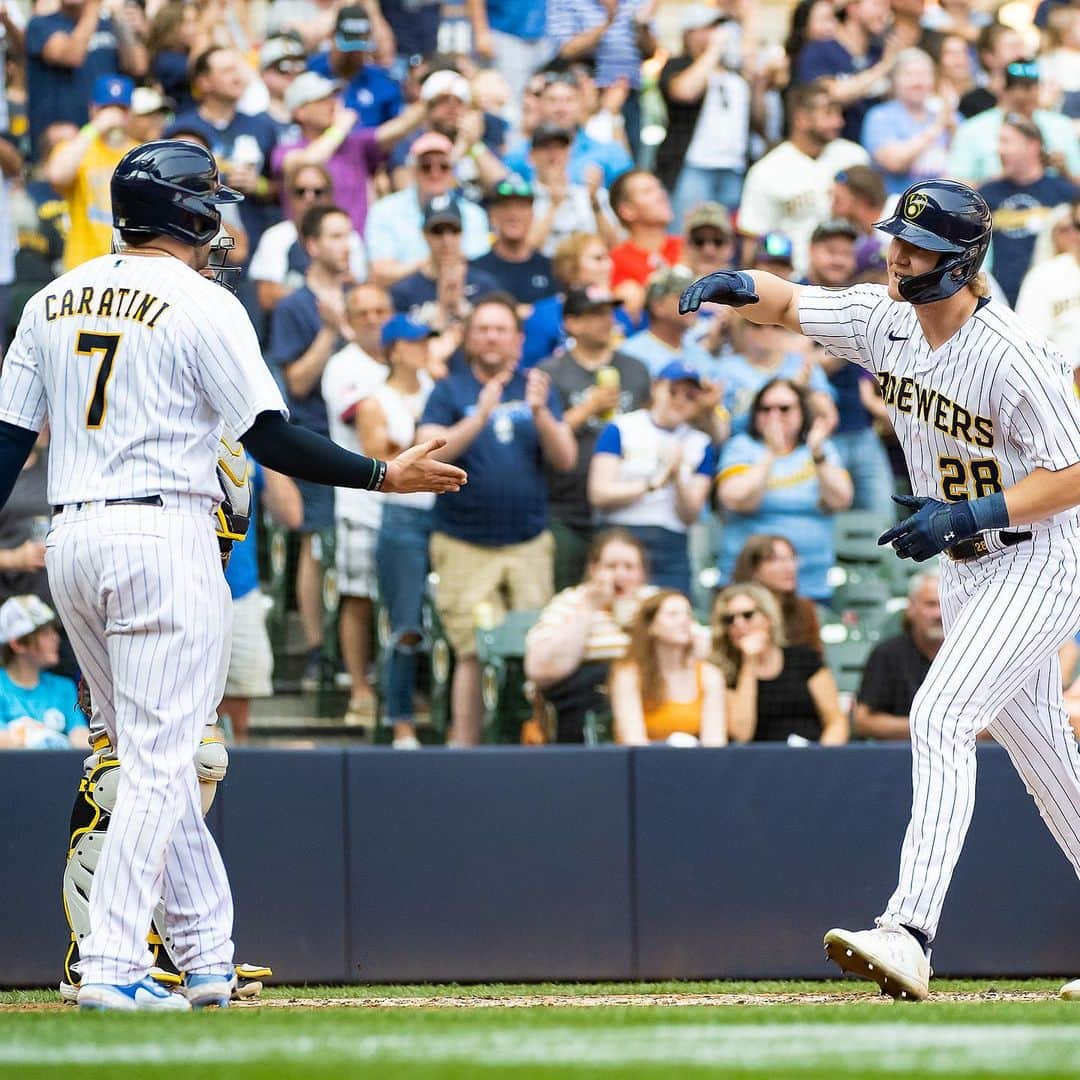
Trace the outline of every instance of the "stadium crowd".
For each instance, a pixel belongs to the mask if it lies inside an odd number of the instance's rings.
[[[834,745],[853,737],[906,738],[909,704],[943,636],[932,572],[890,585],[907,614],[885,637],[860,636],[875,614],[846,609],[835,541],[852,510],[889,522],[892,494],[908,484],[875,379],[783,329],[756,326],[715,305],[680,316],[677,296],[696,277],[723,266],[749,266],[828,288],[885,280],[885,239],[873,226],[910,182],[945,174],[977,186],[994,212],[994,241],[986,268],[993,302],[1010,305],[1080,365],[1080,1],[999,4],[996,0],[715,0],[469,0],[459,9],[434,0],[38,0],[0,3],[4,82],[0,112],[0,335],[7,341],[29,296],[63,272],[112,248],[109,175],[127,148],[156,137],[198,140],[216,156],[225,182],[246,196],[223,220],[241,297],[297,423],[382,458],[436,435],[471,478],[462,492],[435,497],[330,490],[254,470],[263,509],[298,538],[294,592],[305,641],[305,687],[334,676],[329,657],[340,652],[351,694],[345,723],[389,725],[395,747],[417,747],[417,675],[431,636],[423,614],[428,593],[454,657],[448,742],[466,747],[483,738],[478,634],[514,611],[538,612],[523,658],[540,719],[525,726],[533,741],[581,742],[597,714],[611,714],[616,741],[714,745],[758,739]],[[78,742],[48,666],[70,673],[70,656],[56,638],[44,570],[46,436],[0,516],[0,747]],[[251,700],[273,692],[254,531],[228,565],[235,610],[234,650],[224,711],[242,738]],[[866,643],[861,687],[841,692],[828,650],[843,635]],[[323,640],[328,546],[341,599],[336,649]],[[372,631],[378,609],[388,630],[381,650]],[[1080,681],[1069,697],[1080,733]]]

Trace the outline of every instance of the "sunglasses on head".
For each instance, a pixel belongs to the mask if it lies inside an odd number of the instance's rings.
[[[449,173],[452,168],[449,162],[443,161],[423,161],[419,163],[418,167],[421,172],[426,174],[439,173]]]
[[[728,627],[733,626],[735,622],[741,619],[748,622],[758,614],[758,608],[750,609],[752,610],[727,613],[721,616],[721,622],[723,626]]]
[[[303,198],[307,197],[314,198],[318,198],[327,195],[330,190],[326,187],[312,187],[298,186],[291,189],[291,193],[294,198]]]

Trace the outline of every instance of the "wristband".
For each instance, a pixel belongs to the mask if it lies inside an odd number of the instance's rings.
[[[822,452],[820,455],[816,454],[812,454],[812,459],[814,464],[819,466],[825,463],[827,459],[826,455]]]
[[[373,467],[371,476],[367,485],[367,490],[377,491],[381,490],[386,477],[388,465],[385,461],[378,459],[372,459]]]
[[[468,156],[475,160],[482,154],[485,148],[482,142],[476,142],[467,152],[467,156]]]
[[[79,136],[83,137],[88,135],[92,136],[96,136],[97,130],[95,126],[92,122],[88,122],[79,130]]]
[[[323,138],[331,137],[334,141],[335,145],[340,145],[344,140],[348,134],[348,130],[343,130],[332,123],[323,133]]]
[[[269,191],[269,181],[264,177],[260,176],[257,180],[255,186],[255,194],[261,197],[265,197]]]
[[[966,503],[966,507],[970,511],[975,533],[1008,527],[1010,523],[1009,513],[1003,492],[995,492],[989,495],[977,498]]]

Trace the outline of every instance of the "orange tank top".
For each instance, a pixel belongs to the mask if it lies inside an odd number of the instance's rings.
[[[655,707],[644,709],[644,718],[647,735],[650,741],[663,741],[670,735],[677,732],[700,736],[701,714],[704,695],[702,671],[702,661],[695,663],[696,687],[696,695],[693,700],[686,702],[667,701]]]

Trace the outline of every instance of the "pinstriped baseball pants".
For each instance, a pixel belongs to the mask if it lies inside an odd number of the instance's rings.
[[[146,976],[151,959],[145,940],[154,907],[163,895],[180,970],[196,973],[229,970],[232,964],[232,901],[224,865],[202,816],[194,758],[204,725],[214,714],[224,686],[231,609],[207,498],[165,495],[165,508],[89,503],[56,516],[46,544],[46,561],[52,595],[92,694],[97,722],[108,732],[121,762],[117,798],[90,894],[90,932],[80,944],[82,982],[128,984]]]
[[[972,563],[942,565],[941,598],[946,637],[911,708],[913,806],[901,853],[899,884],[879,922],[913,926],[934,938],[947,890],[971,819],[976,789],[975,736],[985,728],[1006,749],[1053,836],[1080,876],[1080,754],[1065,711],[1057,650],[1080,629],[1080,538],[1059,528],[1018,546],[997,551]]]

